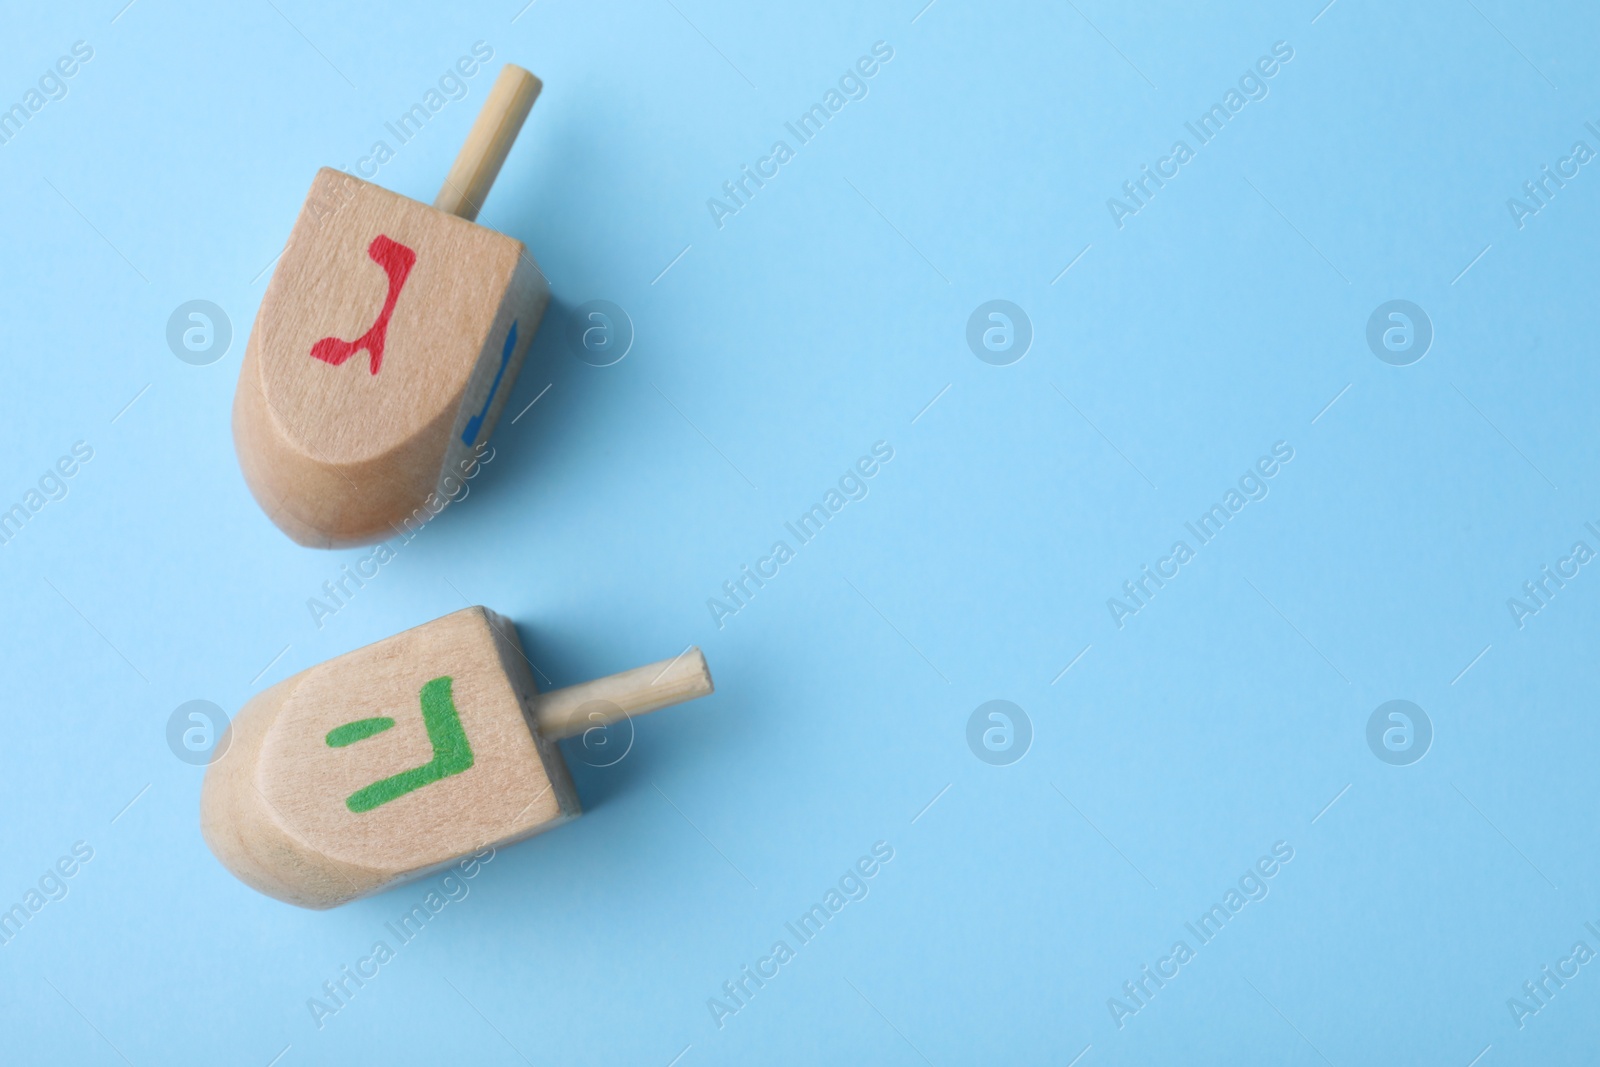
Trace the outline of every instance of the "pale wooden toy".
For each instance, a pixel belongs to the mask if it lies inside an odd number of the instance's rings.
[[[318,172],[261,304],[244,356],[233,411],[234,438],[244,478],[264,512],[297,543],[318,547],[338,547],[382,540],[423,509],[431,494],[454,496],[445,478],[458,474],[472,449],[486,440],[502,410],[549,299],[548,284],[521,242],[472,223],[542,85],[527,71],[509,64],[503,68],[432,208],[328,167]]]
[[[228,728],[223,755],[207,769],[201,796],[201,831],[214,854],[236,877],[269,896],[304,907],[326,909],[431,873],[481,848],[508,844],[562,824],[581,814],[580,803],[556,740],[713,692],[704,656],[694,647],[675,658],[540,696],[512,623],[486,608],[472,606],[310,668],[263,691],[246,704]]]

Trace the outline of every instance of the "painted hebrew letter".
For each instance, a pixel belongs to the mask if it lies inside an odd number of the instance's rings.
[[[495,396],[517,340],[517,322],[513,320],[503,348],[499,367],[480,412],[469,418],[462,435],[462,442],[469,446],[473,444],[484,422],[491,403]]]
[[[367,248],[368,256],[383,268],[388,276],[388,293],[382,308],[372,326],[362,336],[350,341],[328,336],[314,343],[310,356],[338,367],[352,355],[364,349],[370,353],[370,374],[377,375],[381,366],[389,323],[401,291],[416,260],[416,252],[380,233]]]
[[[432,759],[426,763],[375,782],[351,794],[345,802],[352,813],[364,813],[429,784],[462,772],[473,766],[474,758],[452,698],[452,679],[447,675],[426,682],[420,693],[422,715],[433,752]],[[395,724],[389,717],[376,717],[344,724],[329,731],[324,740],[329,747],[344,747],[385,731]]]

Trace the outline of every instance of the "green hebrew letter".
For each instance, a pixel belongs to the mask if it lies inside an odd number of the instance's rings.
[[[351,794],[345,802],[353,813],[364,813],[431,783],[465,771],[473,765],[474,758],[451,696],[452,678],[443,676],[432,680],[422,687],[420,697],[424,724],[433,749],[433,758],[427,763],[373,783]],[[394,725],[392,718],[381,717],[356,721],[330,730],[325,739],[329,747],[343,747],[379,733]]]
[[[358,720],[337,727],[327,733],[325,741],[329,747],[344,747],[391,728],[396,724],[394,719],[385,716]]]

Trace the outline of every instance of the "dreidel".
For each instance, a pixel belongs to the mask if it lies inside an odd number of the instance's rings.
[[[326,909],[434,872],[486,846],[504,846],[560,825],[581,815],[581,804],[556,740],[711,693],[714,687],[701,651],[692,647],[676,658],[544,694],[539,693],[512,623],[484,607],[470,607],[320,664],[267,688],[244,706],[223,734],[223,754],[208,767],[201,793],[202,834],[215,856],[238,878],[264,894],[307,908]]]
[[[510,64],[502,69],[432,207],[328,167],[318,172],[260,306],[243,358],[233,411],[235,445],[246,482],[265,513],[296,542],[314,547],[339,547],[381,541],[411,517],[436,512],[455,487],[449,484],[494,428],[549,300],[549,284],[521,242],[473,223],[542,85],[529,71]]]

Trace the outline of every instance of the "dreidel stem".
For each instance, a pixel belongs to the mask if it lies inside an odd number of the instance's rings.
[[[541,81],[527,70],[507,63],[501,70],[434,202],[434,207],[470,221],[474,221],[542,87]]]
[[[697,647],[692,647],[673,659],[639,667],[603,678],[542,694],[537,699],[535,715],[540,733],[552,740],[575,736],[591,728],[664,708],[713,693],[714,687],[704,656]]]

